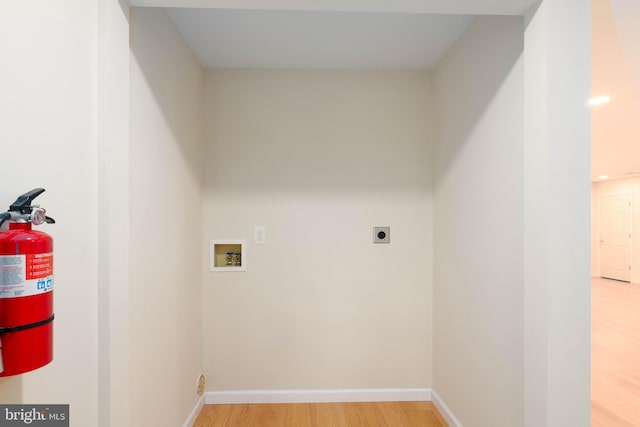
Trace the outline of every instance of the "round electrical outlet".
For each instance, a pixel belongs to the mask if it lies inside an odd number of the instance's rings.
[[[198,395],[202,395],[204,393],[205,389],[205,376],[202,374],[198,377],[197,382],[197,393]]]

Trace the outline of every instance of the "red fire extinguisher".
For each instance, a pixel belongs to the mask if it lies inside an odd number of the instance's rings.
[[[24,373],[41,367],[52,361],[53,356],[53,239],[44,232],[32,230],[32,224],[55,223],[53,219],[45,215],[45,210],[38,206],[32,206],[31,201],[46,190],[38,188],[20,196],[10,207],[8,211],[0,214],[0,227],[5,221],[9,221],[9,229],[0,231],[0,377],[10,376]]]

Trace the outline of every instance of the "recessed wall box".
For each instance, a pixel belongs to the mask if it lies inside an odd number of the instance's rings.
[[[246,271],[246,242],[243,240],[210,240],[210,271]]]
[[[390,227],[374,227],[373,232],[373,243],[390,243]]]

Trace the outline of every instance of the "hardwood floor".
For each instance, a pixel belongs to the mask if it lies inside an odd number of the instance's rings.
[[[380,427],[386,426],[391,427],[444,427],[448,426],[435,407],[431,402],[376,402],[374,403],[313,403],[291,404],[259,404],[205,405],[195,422],[194,427],[225,427],[229,426],[258,427],[355,427],[361,426]]]
[[[593,280],[592,287],[592,427],[640,427],[640,285],[636,285],[598,278]]]

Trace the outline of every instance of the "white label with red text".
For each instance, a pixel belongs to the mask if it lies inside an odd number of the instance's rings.
[[[0,255],[0,299],[7,298],[17,298],[45,293],[53,290],[53,253],[44,253],[42,254],[6,255]]]

